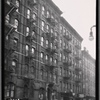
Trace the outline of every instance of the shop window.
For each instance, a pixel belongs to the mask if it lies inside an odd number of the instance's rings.
[[[30,19],[30,16],[31,12],[28,8],[27,10],[27,19]]]
[[[24,98],[28,98],[28,86],[26,84],[24,87]]]
[[[10,97],[8,98],[14,97],[15,87],[16,86],[12,83],[7,83],[9,84],[5,85],[5,97]]]

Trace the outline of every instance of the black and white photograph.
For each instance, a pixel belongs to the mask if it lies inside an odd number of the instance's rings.
[[[96,7],[97,5],[96,0],[4,0],[4,38],[2,38],[4,47],[4,63],[2,72],[3,74],[3,78],[4,82],[3,82],[2,86],[4,90],[3,97],[4,100],[96,100],[96,66],[97,68],[96,59],[96,43],[97,39],[96,34],[97,36],[96,12],[97,14]]]

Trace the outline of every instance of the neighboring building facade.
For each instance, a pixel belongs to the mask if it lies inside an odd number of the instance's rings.
[[[69,100],[77,98],[78,100],[78,95],[83,93],[82,80],[83,77],[82,66],[81,44],[83,39],[64,18],[59,16],[63,13],[62,12],[51,0],[5,0],[5,65],[4,69],[5,73],[5,100],[39,100],[37,99],[46,100],[52,100],[59,99],[57,100],[67,99]]]
[[[82,49],[82,65],[83,69],[82,67],[83,71],[83,74],[84,72],[83,77],[83,93],[85,94],[86,100],[94,100],[95,98],[95,61],[90,55],[88,51],[89,50],[86,50],[85,46],[83,51]]]
[[[59,62],[60,78],[59,83],[60,81],[59,86],[61,83],[61,87],[60,91],[64,92],[63,93],[62,97],[66,97],[65,99],[71,100],[69,99],[73,98],[73,99],[78,97],[78,95],[82,93],[82,72],[81,68],[82,70],[81,61],[81,44],[83,39],[82,38],[71,26],[62,16],[60,19],[60,46],[59,50],[60,49],[59,59],[60,57]],[[73,92],[72,93],[72,94],[69,93]]]

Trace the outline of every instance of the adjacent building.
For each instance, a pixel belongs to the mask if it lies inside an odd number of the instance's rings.
[[[39,100],[37,99],[46,100],[55,100],[55,99],[59,100],[66,99],[71,100],[80,99],[79,96],[80,94],[87,93],[83,89],[84,85],[83,84],[83,76],[85,76],[83,70],[83,56],[81,53],[81,44],[83,40],[83,39],[75,30],[64,18],[60,16],[63,12],[54,4],[52,0],[5,0],[5,65],[4,69],[5,79],[5,100]],[[93,93],[92,91],[91,94]]]
[[[83,93],[86,97],[86,100],[94,100],[95,98],[95,65],[96,67],[95,63],[95,59],[92,58],[88,51],[89,50],[86,50],[85,46],[83,51],[82,49],[82,69],[84,74],[83,75]]]

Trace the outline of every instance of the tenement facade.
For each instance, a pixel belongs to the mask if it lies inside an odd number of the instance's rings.
[[[85,95],[87,100],[94,100],[95,98],[95,61],[90,55],[88,51],[89,50],[86,50],[85,46],[83,51],[82,49],[82,64],[83,74],[84,72],[83,77],[83,92]]]
[[[79,95],[83,93],[83,86],[82,82],[83,82],[82,60],[81,48],[82,38],[75,30],[64,18],[60,16],[63,12],[51,1],[53,0],[5,0],[5,64],[4,71],[5,77],[4,81],[5,89],[5,100],[56,100],[54,99],[61,100],[67,100],[65,99],[71,100],[80,99]]]

